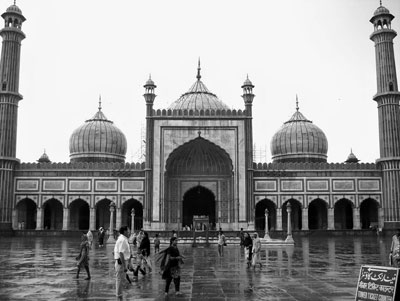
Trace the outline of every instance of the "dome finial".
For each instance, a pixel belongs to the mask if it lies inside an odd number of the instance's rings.
[[[100,112],[102,108],[101,103],[101,94],[99,94],[99,107],[98,108]]]
[[[299,111],[298,100],[298,96],[296,93],[296,111]]]
[[[196,75],[197,80],[200,80],[201,79],[200,70],[201,70],[200,63],[200,56],[198,60],[197,77]]]
[[[380,0],[380,6],[382,6],[382,0]]]

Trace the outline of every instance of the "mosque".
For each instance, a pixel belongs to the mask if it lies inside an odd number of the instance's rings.
[[[0,34],[3,39],[0,66],[0,229],[61,230],[95,230],[101,226],[113,229],[125,224],[136,229],[161,230],[179,229],[193,223],[193,218],[199,216],[206,219],[211,227],[227,230],[248,229],[282,231],[287,229],[288,213],[294,231],[327,230],[357,230],[375,227],[388,229],[400,226],[400,117],[399,106],[400,96],[397,83],[393,44],[396,33],[391,27],[393,16],[386,7],[379,6],[370,20],[372,32],[370,39],[375,43],[376,59],[377,93],[373,97],[378,109],[380,158],[374,163],[360,163],[352,151],[344,163],[328,163],[328,141],[323,131],[301,113],[297,104],[293,114],[271,138],[272,162],[253,162],[253,132],[252,123],[253,83],[247,78],[241,86],[244,108],[231,109],[206,87],[203,81],[199,64],[194,84],[166,109],[154,109],[156,85],[150,77],[144,85],[144,104],[146,108],[146,145],[145,162],[125,163],[127,144],[125,136],[111,120],[107,119],[100,102],[97,112],[71,133],[69,142],[70,162],[53,164],[45,152],[37,162],[20,162],[16,157],[17,111],[22,96],[19,92],[19,71],[22,40],[26,37],[21,28],[25,19],[20,8],[13,4],[1,15],[5,22]]]

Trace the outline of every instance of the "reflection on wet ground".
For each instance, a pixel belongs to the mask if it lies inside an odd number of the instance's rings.
[[[373,235],[358,237],[295,237],[295,247],[271,247],[263,246],[262,255],[263,269],[247,269],[242,250],[239,245],[229,245],[225,248],[223,257],[218,257],[217,246],[191,248],[189,245],[178,245],[185,258],[185,262],[183,266],[181,288],[182,296],[175,297],[173,283],[168,297],[164,297],[164,283],[156,268],[152,273],[145,276],[139,275],[139,280],[130,284],[125,282],[124,300],[293,300],[354,300],[359,270],[361,265],[386,265],[391,238]],[[75,257],[78,253],[80,238],[26,237],[13,238],[0,238],[0,300],[115,300],[115,288],[114,271],[112,255],[113,245],[109,245],[103,248],[94,247],[90,252],[90,267],[92,280],[75,279],[76,269]],[[81,276],[85,276],[85,272],[81,271]]]

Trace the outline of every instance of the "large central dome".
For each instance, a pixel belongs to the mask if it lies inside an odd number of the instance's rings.
[[[328,141],[323,131],[309,120],[306,119],[303,114],[299,112],[299,108],[297,106],[296,111],[293,115],[274,135],[271,142],[271,150],[273,162],[326,162],[327,160]]]
[[[200,69],[200,61],[199,63],[197,77],[197,81],[193,84],[189,91],[181,95],[181,97],[169,106],[167,109],[176,110],[227,110],[230,108],[220,100],[219,100],[217,96],[208,90],[207,88],[201,80]]]
[[[69,143],[70,155],[70,162],[124,162],[127,148],[127,144],[125,136],[120,129],[115,126],[112,121],[108,120],[101,110],[101,106],[99,106],[98,112],[90,119],[72,133]]]

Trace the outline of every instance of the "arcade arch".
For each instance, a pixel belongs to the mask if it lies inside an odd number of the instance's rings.
[[[69,229],[72,230],[85,230],[89,229],[89,218],[90,216],[89,207],[88,203],[81,199],[77,199],[72,202],[71,202],[69,206],[70,212]]]
[[[17,224],[21,226],[22,229],[29,229],[31,230],[36,229],[37,207],[36,203],[32,200],[28,198],[26,198],[19,201],[16,207],[17,213]]]
[[[122,225],[128,225],[129,228],[132,229],[132,227],[131,210],[133,209],[135,210],[134,221],[134,229],[132,230],[139,230],[143,228],[143,205],[137,200],[133,198],[131,198],[123,203],[122,208]]]
[[[290,203],[291,207],[291,216],[292,230],[301,230],[302,228],[302,206],[300,202],[294,199],[290,199],[283,204],[281,209],[282,211],[282,228],[285,232],[287,228],[287,206],[288,202]]]
[[[63,226],[63,207],[62,203],[58,200],[54,198],[47,200],[43,205],[43,229],[57,230],[61,230]]]
[[[369,229],[373,226],[378,226],[378,222],[379,218],[378,216],[379,208],[379,203],[375,200],[371,198],[370,198],[363,200],[360,206],[360,216],[361,228],[364,229]]]
[[[276,226],[276,207],[274,203],[270,200],[268,199],[263,199],[256,204],[255,213],[255,226],[256,230],[264,230],[265,232],[265,209],[268,209],[268,229],[271,230],[275,230]]]
[[[327,212],[327,203],[319,198],[314,200],[309,204],[308,209],[308,226],[310,230],[321,229],[327,229],[328,225]]]
[[[102,226],[105,230],[110,228],[110,206],[111,200],[110,200],[106,198],[97,202],[95,206],[96,208],[96,229],[98,229]],[[115,215],[115,210],[114,213],[114,230],[115,228],[115,224],[116,220]]]
[[[353,204],[347,199],[341,199],[335,203],[334,210],[334,225],[336,230],[347,229],[353,229]]]

